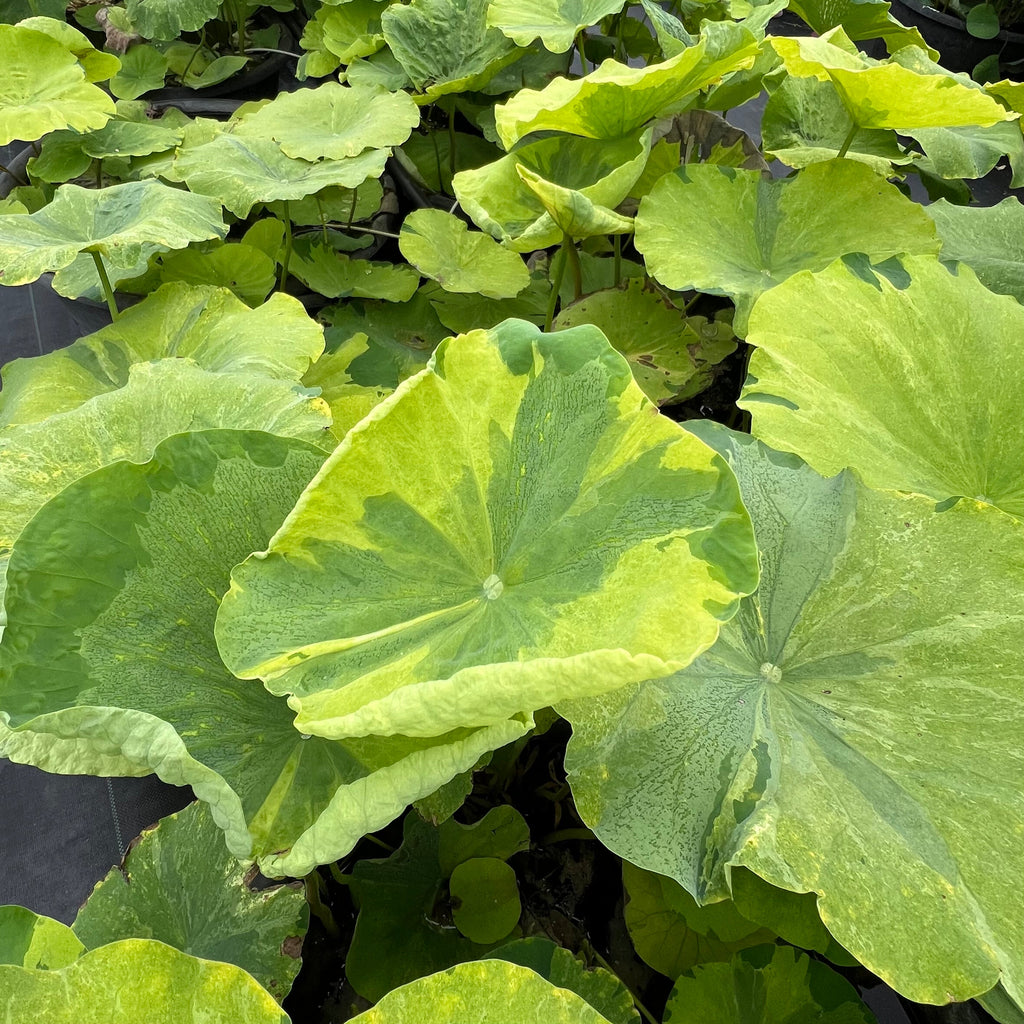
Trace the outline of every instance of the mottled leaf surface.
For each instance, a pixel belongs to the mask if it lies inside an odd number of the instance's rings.
[[[21,906],[10,905],[0,907],[0,965],[13,965],[32,970],[56,970],[71,964],[85,951],[85,947],[68,926],[56,920],[36,914]]]
[[[492,0],[487,13],[487,24],[494,26],[520,46],[527,47],[538,38],[545,48],[556,53],[562,53],[570,49],[580,31],[621,10],[625,0],[512,0]]]

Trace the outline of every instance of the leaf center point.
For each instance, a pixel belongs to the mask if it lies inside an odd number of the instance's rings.
[[[495,600],[501,596],[504,588],[503,582],[497,574],[491,574],[483,581],[482,588],[485,597],[489,600]]]
[[[782,668],[771,663],[765,662],[760,667],[759,671],[762,678],[771,683],[779,683],[782,679]]]

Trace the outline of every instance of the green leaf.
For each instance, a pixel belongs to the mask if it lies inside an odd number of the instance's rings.
[[[588,238],[598,235],[629,234],[633,232],[633,220],[605,206],[595,203],[581,192],[552,183],[522,165],[517,165],[516,170],[520,178],[540,201],[548,215],[562,234],[572,240]]]
[[[629,137],[607,141],[558,136],[516,146],[507,156],[483,167],[455,174],[452,187],[462,207],[478,226],[520,253],[548,247],[561,241],[562,233],[538,196],[524,181],[517,168],[523,167],[551,183],[577,192],[596,205],[613,208],[624,200],[642,173],[649,157],[652,132],[648,130]]]
[[[520,46],[527,47],[538,37],[545,48],[556,53],[562,53],[570,49],[581,30],[596,24],[606,17],[618,13],[624,5],[624,0],[558,0],[554,3],[549,0],[493,0],[487,12],[487,23],[500,29],[502,33]]]
[[[409,804],[475,764],[482,754],[522,735],[531,725],[521,720],[478,731],[459,730],[430,741],[372,739],[342,745],[300,735],[287,704],[257,686],[233,678],[218,659],[213,637],[214,618],[232,566],[268,540],[324,457],[309,445],[257,431],[201,431],[168,438],[144,466],[120,461],[70,485],[42,509],[15,544],[6,606],[8,621],[0,651],[2,674],[0,745],[8,757],[56,772],[138,775],[154,771],[170,784],[189,785],[210,807],[235,856],[258,856],[263,873],[301,875],[348,852],[365,833],[385,826]],[[31,611],[41,599],[51,611],[43,624]],[[236,388],[233,402],[245,408],[247,397]]]
[[[476,332],[441,343],[426,370],[386,401],[338,447],[268,549],[237,568],[218,617],[218,644],[226,665],[241,678],[262,678],[273,693],[290,694],[298,729],[327,737],[384,735],[433,736],[455,727],[488,725],[573,695],[593,694],[672,672],[707,647],[756,578],[743,508],[717,458],[670,421],[656,418],[626,365],[596,328],[584,327],[549,335],[522,321],[508,321],[491,332]],[[655,562],[665,585],[655,594],[647,584]]]
[[[150,121],[143,123],[114,119],[109,121],[100,129],[90,132],[81,139],[82,151],[91,158],[142,156],[164,152],[174,148],[182,141],[183,129],[168,126]]]
[[[316,88],[285,92],[253,112],[241,115],[233,131],[238,138],[275,141],[286,156],[313,162],[321,159],[336,160],[358,156],[368,149],[383,149],[402,144],[419,122],[419,109],[407,94],[389,92],[381,88],[344,86],[330,81]]]
[[[0,281],[8,286],[32,282],[47,271],[67,267],[81,252],[98,253],[114,268],[133,268],[147,245],[161,250],[185,248],[191,241],[223,237],[227,230],[216,203],[202,196],[191,194],[151,180],[119,184],[97,191],[68,184],[58,188],[51,203],[33,215],[0,217]]]
[[[376,1006],[353,1018],[351,1024],[400,1024],[414,1020],[421,1024],[460,1024],[471,1019],[476,1024],[505,1024],[509,1021],[543,1020],[545,1024],[609,1024],[609,1020],[573,992],[555,987],[528,968],[498,960],[485,960],[480,962],[459,964],[446,971],[413,982],[386,994]]]
[[[368,56],[380,50],[385,42],[381,24],[381,13],[388,7],[377,0],[348,0],[339,6],[323,6],[317,11],[314,19],[306,24],[301,41],[303,48],[308,50],[325,49],[341,64],[349,64],[356,58]]]
[[[71,964],[85,951],[85,947],[70,928],[61,922],[38,915],[21,906],[0,906],[0,965],[12,965],[32,970],[57,970]]]
[[[393,302],[406,302],[415,294],[420,279],[419,274],[408,267],[387,263],[377,263],[366,260],[352,259],[321,244],[315,243],[307,249],[308,255],[299,250],[293,253],[291,268],[294,275],[318,293],[328,298],[351,297],[377,298]]]
[[[0,987],[8,1003],[7,1018],[10,1024],[30,1024],[44,1020],[49,1024],[104,1024],[145,1020],[149,1024],[200,1024],[215,1019],[243,1021],[249,1024],[287,1024],[288,1018],[273,999],[253,978],[234,965],[198,960],[155,940],[129,939],[92,950],[61,970],[28,970],[22,967],[0,965]]]
[[[513,43],[496,28],[489,27],[487,18],[490,0],[413,0],[408,4],[393,4],[388,6],[381,17],[384,36],[393,55],[403,66],[422,102],[433,102],[443,95],[478,90],[503,67],[517,59],[519,53]]]
[[[666,1024],[732,1024],[741,1020],[746,1024],[773,1024],[778,1021],[814,1021],[823,1024],[876,1024],[875,1017],[849,982],[826,966],[789,947],[772,945],[758,947],[738,953],[729,963],[716,963],[696,968],[690,975],[679,978],[669,998],[664,1017]]]
[[[955,277],[934,259],[906,258],[896,281],[837,263],[818,276],[803,275],[760,302],[753,318],[749,337],[756,346],[741,404],[752,412],[754,433],[778,449],[795,451],[821,472],[832,473],[850,465],[871,487],[918,492],[939,501],[961,494],[1024,518],[1024,423],[1016,411],[1024,380],[1024,365],[1016,340],[1024,329],[1024,309],[1011,298],[992,294],[962,265]]]
[[[402,255],[424,275],[438,282],[447,292],[476,293],[488,298],[497,299],[515,297],[530,284],[529,270],[520,255],[498,245],[490,236],[479,232],[470,232],[464,221],[441,210],[424,209],[411,212],[403,222],[399,244]]]
[[[1024,180],[1024,137],[1018,122],[1003,122],[987,127],[972,127],[907,130],[906,134],[918,142],[931,162],[933,172],[947,178],[982,178],[1008,156],[1013,172],[1012,188],[1020,187]]]
[[[980,996],[976,1000],[988,1014],[995,1018],[1001,1024],[1024,1024],[1024,1012],[1018,1004],[1011,999],[1002,986],[998,985],[990,992]]]
[[[254,893],[248,886],[246,867],[226,849],[221,829],[215,824],[206,805],[198,803],[163,819],[158,826],[145,832],[130,849],[122,866],[113,869],[97,884],[71,927],[87,950],[126,938],[156,939],[194,957],[234,964],[246,970],[280,1002],[288,992],[301,964],[302,940],[308,924],[308,910],[302,890],[282,886]]]
[[[452,873],[449,883],[453,909],[453,920],[460,933],[474,942],[485,944],[506,939],[518,922],[522,909],[514,870],[501,859],[489,857],[467,859],[459,864]]]
[[[451,156],[452,139],[448,132],[430,131],[426,134],[414,133],[403,146],[401,152],[414,166],[417,174],[430,191],[452,194],[452,179]],[[495,145],[480,136],[461,132],[454,132],[455,171],[473,170],[499,159],[504,155]]]
[[[635,379],[649,399],[659,405],[682,401],[704,390],[713,378],[713,366],[736,349],[730,323],[719,320],[710,321],[703,317],[688,317],[639,280],[631,279],[621,287],[598,291],[563,309],[554,323],[561,330],[587,323],[597,326],[629,363]]]
[[[24,19],[16,26],[23,29],[30,29],[50,36],[72,53],[83,68],[88,82],[97,82],[104,81],[117,72],[121,63],[117,56],[98,50],[86,36],[65,21],[51,17],[37,16]]]
[[[356,224],[369,219],[381,209],[383,190],[380,181],[371,177],[354,189],[335,187],[329,187],[299,200],[292,200],[288,207],[288,217],[294,225],[320,226],[326,221],[337,221]],[[283,201],[269,204],[269,209],[280,218],[284,217]],[[283,239],[283,223],[281,229]]]
[[[109,81],[109,87],[114,96],[123,100],[132,100],[162,87],[168,70],[167,58],[159,50],[149,44],[135,44],[121,58],[121,68]]]
[[[545,321],[551,286],[545,273],[538,270],[531,274],[529,286],[515,298],[498,300],[488,299],[476,293],[457,294],[446,292],[438,285],[426,285],[420,289],[420,293],[429,298],[430,304],[437,316],[450,333],[465,333],[478,329],[489,329],[510,318],[527,320],[541,327]]]
[[[125,9],[128,17],[139,33],[149,40],[174,40],[184,32],[194,32],[199,30],[209,21],[217,16],[219,8],[218,0],[125,0]]]
[[[388,155],[387,150],[369,150],[351,159],[325,160],[314,163],[289,157],[270,139],[243,138],[230,134],[220,134],[210,141],[195,147],[185,146],[179,151],[167,176],[176,181],[184,181],[192,192],[214,197],[238,217],[246,218],[255,203],[302,199],[330,186],[356,188],[369,178],[380,177]]]
[[[189,248],[160,258],[160,278],[162,282],[181,281],[196,285],[214,286],[227,288],[252,307],[258,306],[264,302],[276,283],[276,263],[260,250],[242,243],[228,243],[204,252]]]
[[[642,68],[632,68],[612,60],[605,61],[597,70],[580,79],[558,78],[541,91],[522,89],[506,103],[495,108],[497,132],[507,150],[525,136],[538,131],[551,130],[598,139],[614,139],[634,133],[653,118],[669,116],[682,111],[695,100],[698,93],[730,72],[751,66],[758,49],[754,36],[735,25],[728,39],[713,40],[706,30],[698,42],[667,61]]]
[[[731,297],[737,306],[736,329],[742,337],[751,307],[758,296],[802,270],[822,270],[842,254],[864,252],[875,262],[902,252],[935,253],[940,248],[933,226],[923,209],[860,163],[846,160],[812,164],[790,179],[772,180],[759,173],[707,165],[685,165],[666,177],[642,200],[636,220],[636,248],[644,255],[649,273],[667,287],[680,291],[692,289]]]
[[[983,3],[972,7],[968,10],[966,20],[967,31],[973,36],[980,39],[993,39],[999,34],[1000,28],[998,13],[995,7],[990,3]]]
[[[917,27],[905,27],[891,13],[891,4],[883,0],[791,0],[788,7],[820,35],[840,25],[850,40],[859,41],[879,38],[883,40],[890,54],[906,46],[915,46],[929,52],[934,59],[939,59],[939,53],[929,48]]]
[[[939,515],[933,500],[869,490],[848,473],[826,481],[795,459],[702,420],[700,433],[730,459],[754,522],[761,556],[761,585],[708,653],[677,676],[558,707],[574,726],[566,761],[578,809],[603,843],[630,861],[674,878],[704,903],[729,895],[728,872],[743,865],[780,889],[818,893],[818,910],[828,930],[856,959],[916,1001],[962,1000],[988,990],[999,980],[1019,995],[1022,924],[1014,899],[1024,860],[1014,829],[1024,805],[1013,780],[1024,767],[1017,739],[1024,721],[1019,681],[1024,673],[1019,637],[1024,617],[1024,526],[997,510],[966,499]],[[871,339],[871,324],[857,324],[860,340]]]
[[[185,70],[180,74],[182,85],[194,89],[208,88],[226,80],[247,65],[249,58],[240,56],[225,55],[216,58],[208,63],[197,61],[185,65]]]
[[[73,53],[49,34],[21,26],[0,25],[0,65],[5,69],[0,85],[0,146],[16,140],[31,142],[54,130],[68,128],[84,131],[101,127],[114,113],[114,102],[98,87],[90,83],[85,71]]]
[[[959,207],[942,200],[925,207],[929,215],[935,221],[942,244],[941,257],[945,261],[954,260],[967,264],[987,288],[1000,294],[1011,295],[1024,304],[1024,206],[1016,199],[1009,197],[992,207]]]

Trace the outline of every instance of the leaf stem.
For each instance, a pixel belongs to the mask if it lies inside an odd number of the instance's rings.
[[[657,1020],[619,976],[609,963],[596,949],[590,941],[585,939],[583,945],[586,953],[590,955],[599,965],[620,981],[629,993],[636,1008],[649,1024],[658,1024]]]
[[[552,288],[547,309],[544,330],[549,333],[552,326],[556,306],[564,275],[567,258],[564,241],[553,259],[552,269],[554,275],[551,281]]]
[[[283,292],[287,283],[289,267],[293,243],[293,235],[290,217],[290,200],[283,200],[285,233],[284,250],[281,267],[278,290]]]
[[[327,227],[353,234],[369,234],[394,239],[398,239],[402,236],[396,233],[362,226],[357,224],[349,226],[334,222],[329,222]]]
[[[574,301],[578,301],[582,296],[583,292],[582,273],[582,269],[579,254],[574,240],[567,233],[563,239],[563,246],[566,250],[568,261],[572,271],[573,276],[574,294]]]
[[[116,321],[120,315],[115,299],[113,290],[111,284],[101,257],[98,251],[92,250],[90,254],[94,262],[112,321]]]
[[[581,65],[581,70],[585,76],[587,72],[586,65],[586,59],[584,46],[585,30],[581,29],[577,35],[575,40],[578,56],[579,54]]]
[[[450,106],[448,124],[449,148],[449,177],[453,179],[456,173],[457,165],[456,157],[457,149],[455,127],[455,106],[453,101]]]
[[[321,899],[321,887],[323,883],[318,871],[315,869],[304,878],[306,899],[312,913],[320,920],[326,931],[331,937],[336,939],[340,937],[340,930],[334,917],[329,908],[324,905]]]
[[[616,288],[620,286],[621,282],[622,261],[621,244],[621,236],[616,234],[613,238],[614,264],[614,284]]]
[[[859,130],[859,126],[854,121],[837,155],[837,159],[845,157],[853,141]]]

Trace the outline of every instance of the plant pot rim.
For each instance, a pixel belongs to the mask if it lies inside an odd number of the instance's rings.
[[[966,35],[970,35],[967,31],[965,22],[960,18],[923,3],[919,0],[891,0],[894,4],[903,6],[922,16],[946,26],[960,31]],[[994,39],[1005,44],[1018,45],[1024,46],[1024,32],[1019,32],[1008,29],[1002,29]],[[982,42],[990,42],[993,40],[978,40]]]

